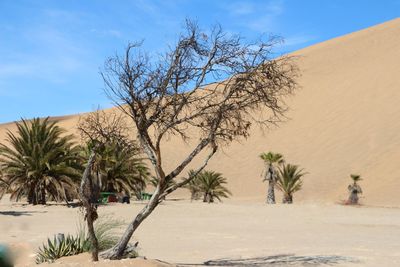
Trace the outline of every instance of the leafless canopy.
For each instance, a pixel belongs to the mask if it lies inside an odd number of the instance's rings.
[[[219,146],[225,145],[235,140],[248,137],[251,125],[255,122],[267,126],[280,121],[287,109],[283,98],[292,93],[296,86],[297,69],[290,56],[274,57],[273,48],[280,42],[280,38],[269,38],[252,43],[247,43],[239,36],[229,34],[223,31],[219,25],[206,34],[201,31],[195,22],[187,21],[183,32],[179,37],[175,46],[170,47],[163,55],[151,56],[141,51],[141,43],[130,44],[123,55],[118,55],[107,60],[102,75],[104,80],[106,93],[121,109],[132,118],[135,126],[138,140],[152,163],[158,182],[151,200],[132,222],[118,244],[102,255],[108,258],[116,258],[120,257],[134,231],[166,195],[187,183],[204,168]],[[162,165],[161,146],[167,136],[177,135],[187,140],[192,132],[196,132],[194,149],[169,173],[165,173]],[[208,152],[200,166],[193,172],[193,176],[171,185],[170,181],[179,175],[195,157],[199,157],[204,150]]]
[[[141,43],[129,44],[123,56],[116,56],[107,60],[102,74],[105,84],[106,92],[133,120],[136,127],[139,141],[155,167],[157,178],[163,183],[175,177],[204,149],[211,148],[210,158],[215,152],[218,145],[228,143],[238,138],[248,136],[251,123],[256,122],[266,125],[279,121],[286,110],[283,97],[291,93],[296,87],[295,79],[297,72],[291,57],[285,56],[273,59],[272,49],[281,40],[275,37],[253,43],[245,44],[240,36],[233,36],[222,31],[220,26],[214,27],[209,34],[204,34],[194,22],[187,21],[184,33],[179,36],[176,46],[154,59],[140,49]],[[197,129],[201,139],[187,158],[170,173],[166,174],[162,171],[161,146],[163,138],[168,135],[179,135],[184,139],[190,138],[186,129],[190,127]]]

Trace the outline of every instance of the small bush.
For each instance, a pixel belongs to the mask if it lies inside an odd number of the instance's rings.
[[[116,244],[119,239],[117,231],[125,224],[123,221],[114,218],[110,215],[106,215],[99,218],[94,224],[95,234],[98,240],[99,252],[110,248]],[[78,236],[83,239],[89,240],[89,237],[85,222],[81,219],[78,229]],[[90,251],[91,247],[91,243],[89,241],[89,247],[87,251]]]

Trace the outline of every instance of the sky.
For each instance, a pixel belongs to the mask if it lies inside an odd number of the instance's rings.
[[[400,0],[263,0],[258,1],[230,0],[78,0],[0,0],[0,123],[8,122],[25,118],[65,115],[93,111],[99,107],[106,108],[112,105],[103,90],[103,83],[99,73],[107,58],[123,51],[129,42],[144,40],[143,48],[150,52],[161,52],[169,45],[173,44],[182,28],[184,20],[188,18],[196,20],[201,28],[208,29],[218,22],[225,31],[240,34],[248,40],[254,40],[262,34],[273,34],[281,36],[285,39],[285,44],[277,49],[281,52],[289,52],[387,21],[400,16]]]

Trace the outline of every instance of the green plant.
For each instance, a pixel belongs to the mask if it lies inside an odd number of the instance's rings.
[[[283,167],[279,169],[277,184],[278,189],[280,189],[283,193],[284,194],[283,199],[283,203],[286,203],[291,204],[293,201],[293,194],[301,189],[303,184],[301,179],[305,174],[302,169],[299,169],[299,166],[290,164],[286,164],[288,165],[283,165]]]
[[[100,217],[96,220],[94,224],[95,234],[98,240],[99,250],[101,251],[109,248],[116,244],[118,240],[117,232],[124,224],[124,222],[120,220],[114,218],[110,215],[105,215]],[[78,236],[82,239],[89,240],[88,232],[86,225],[82,219],[78,226]],[[89,248],[85,251],[90,251],[91,247],[89,241]]]
[[[191,194],[191,200],[199,200],[201,197],[202,193],[197,181],[195,177],[194,179],[190,180],[186,186],[185,184],[185,188],[189,190]],[[190,178],[190,177],[194,176],[195,171],[194,170],[190,170],[188,173],[188,177]]]
[[[31,121],[23,120],[16,124],[17,128],[16,134],[9,131],[7,134],[10,147],[0,143],[0,165],[4,182],[9,186],[0,188],[0,196],[5,189],[12,193],[10,199],[18,201],[22,197],[27,197],[29,204],[46,204],[46,200],[50,198],[57,201],[67,200],[72,196],[76,195],[77,183],[81,174],[77,147],[73,146],[71,135],[65,135],[65,130],[57,126],[56,122],[51,122],[49,118],[43,119],[36,118]]]
[[[53,239],[48,238],[47,245],[43,244],[38,250],[36,258],[36,263],[39,264],[45,262],[52,262],[59,258],[66,256],[70,256],[78,254],[86,251],[89,246],[89,241],[78,236],[75,237],[71,235],[67,235],[65,238],[63,235],[55,235]]]
[[[137,146],[133,145],[122,145],[117,142],[110,142],[105,143],[99,148],[97,150],[95,161],[92,170],[92,175],[94,178],[101,191],[114,192],[134,192],[136,196],[143,191],[150,175],[149,171],[145,163],[143,158],[140,157],[140,152]],[[91,144],[88,144],[87,147],[82,148],[82,155],[85,159],[89,157],[91,149]]]
[[[203,195],[203,202],[211,203],[214,202],[214,199],[221,201],[221,198],[228,198],[231,193],[223,184],[227,184],[227,180],[223,177],[221,173],[219,173],[212,171],[203,171],[196,175],[196,177],[190,181],[186,187],[190,190],[192,194],[192,198],[196,199],[201,195]],[[189,176],[190,178],[194,171],[189,171]]]
[[[82,217],[79,221],[77,235],[68,235],[65,237],[62,235],[55,235],[53,239],[48,238],[47,244],[43,244],[38,250],[36,258],[36,262],[37,264],[45,262],[52,262],[61,257],[76,255],[84,252],[88,252],[92,249],[86,225]],[[102,251],[110,248],[116,244],[118,240],[117,231],[124,225],[123,221],[114,218],[110,215],[106,215],[101,217],[94,223],[95,233],[98,240],[99,250]],[[126,257],[137,257],[138,255],[136,247],[132,245],[130,252]]]

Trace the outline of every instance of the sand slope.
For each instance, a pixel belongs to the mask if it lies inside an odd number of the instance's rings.
[[[257,200],[261,201],[264,197],[266,185],[261,182],[260,176],[263,166],[258,156],[261,152],[270,150],[283,153],[288,162],[299,164],[309,173],[304,180],[304,189],[295,196],[295,201],[303,201],[336,202],[346,197],[346,190],[350,173],[360,173],[363,177],[364,198],[361,200],[366,204],[390,206],[400,206],[400,199],[395,197],[400,185],[400,170],[399,166],[400,154],[400,104],[400,18],[392,21],[306,48],[295,53],[300,56],[299,61],[302,76],[299,80],[302,89],[288,101],[291,110],[287,115],[292,119],[276,129],[263,133],[257,127],[253,128],[251,137],[240,144],[236,143],[220,152],[210,163],[209,168],[223,173],[229,180],[229,187],[236,198]],[[163,146],[166,157],[164,163],[167,169],[172,168],[182,156],[189,151],[189,147],[176,139],[172,139]],[[69,131],[74,131],[78,115],[58,118]],[[4,140],[5,128],[14,129],[11,124],[0,125],[0,141]]]

